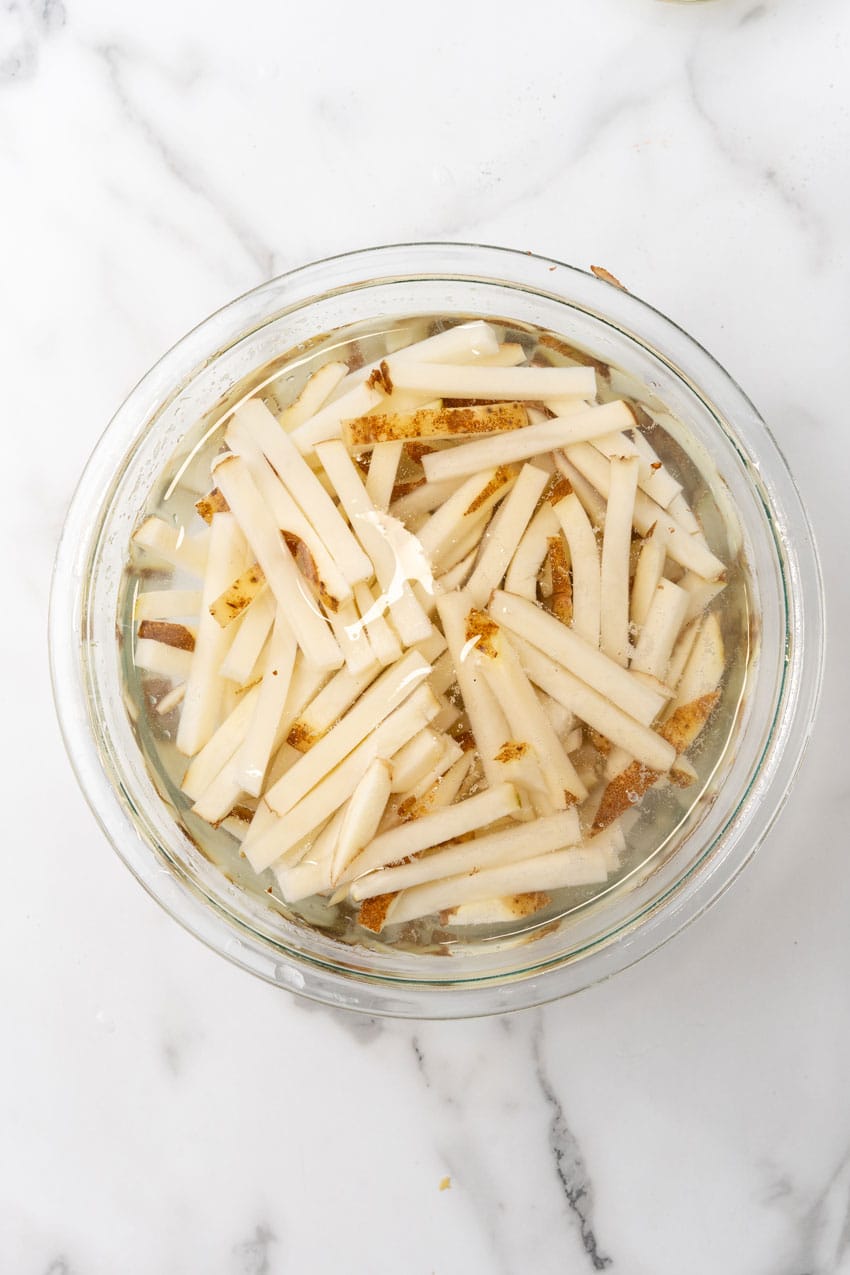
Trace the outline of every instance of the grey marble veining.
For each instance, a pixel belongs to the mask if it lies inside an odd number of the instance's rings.
[[[265,0],[220,12],[200,3],[117,6],[98,0],[0,1],[0,331],[6,472],[0,514],[15,622],[4,629],[6,831],[1,976],[4,1046],[0,1054],[0,1274],[5,1275],[288,1275],[298,1273],[562,1275],[606,1270],[631,1275],[842,1275],[850,1270],[850,870],[847,852],[850,592],[846,586],[848,460],[842,402],[850,327],[850,13],[844,0],[722,0],[683,6],[655,0],[553,0],[521,10],[437,0],[424,11],[373,4],[281,8]],[[822,713],[790,805],[743,877],[707,916],[641,965],[574,999],[514,1017],[463,1023],[403,1023],[340,1015],[254,981],[188,937],[145,896],[103,841],[78,792],[60,744],[46,682],[44,636],[50,562],[74,479],[116,405],[161,352],[210,311],[275,272],[354,246],[429,237],[498,242],[609,270],[699,338],[736,376],[768,420],[800,484],[820,541],[833,632]]]

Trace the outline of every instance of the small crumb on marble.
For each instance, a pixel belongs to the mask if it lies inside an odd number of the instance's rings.
[[[439,1191],[445,1191],[451,1188],[451,1178],[447,1176],[442,1178],[439,1184]]]

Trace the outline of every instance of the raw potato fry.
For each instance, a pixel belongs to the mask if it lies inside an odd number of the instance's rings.
[[[261,793],[266,772],[273,750],[276,733],[286,702],[294,666],[297,647],[294,636],[283,614],[278,612],[270,641],[264,674],[256,707],[245,739],[235,760],[235,777],[245,792],[257,798]]]
[[[142,638],[136,640],[134,647],[134,661],[137,666],[150,672],[166,677],[187,678],[191,667],[192,652],[157,641]]]
[[[507,816],[515,816],[519,807],[518,795],[511,784],[502,784],[494,788],[395,828],[377,837],[350,866],[346,877],[354,881],[351,892],[355,899],[367,898],[405,885],[407,878],[404,874],[398,884],[383,885],[389,874],[400,869],[386,867],[483,828]],[[485,863],[488,852],[497,856],[501,847],[528,843],[528,837],[517,840],[506,834],[494,833],[485,839],[465,843],[451,853],[441,848],[434,854],[406,865],[413,869],[412,882],[431,879],[435,873],[435,859],[440,856],[441,866],[436,868],[436,875],[465,869],[451,866],[458,862],[464,865],[470,854],[475,861]],[[574,818],[558,823],[559,847],[579,839],[578,819]],[[480,847],[473,852],[471,846]],[[442,858],[449,853],[447,861]]]
[[[474,571],[466,586],[466,590],[476,607],[485,604],[492,591],[501,584],[508,566],[527,527],[548,479],[548,474],[530,464],[524,464],[512,489],[501,506],[484,535],[481,551]]]
[[[441,913],[441,921],[459,926],[468,926],[502,924],[523,920],[541,910],[551,903],[551,896],[543,891],[504,896],[500,898],[458,905]]]
[[[163,717],[171,712],[182,703],[185,693],[185,682],[181,682],[174,687],[159,699],[156,705],[156,711],[159,716]]]
[[[388,363],[391,381],[394,368],[405,362],[477,362],[479,357],[497,355],[500,347],[494,329],[484,321],[476,320],[455,326],[398,350],[390,352],[385,360],[380,359],[349,374],[338,389],[345,391],[357,384],[363,383],[384,360]]]
[[[454,666],[457,681],[480,755],[487,782],[494,787],[502,782],[504,777],[502,769],[494,759],[510,736],[507,722],[496,700],[481,674],[466,657],[469,649],[466,636],[466,618],[471,608],[471,599],[461,591],[441,597],[437,602],[437,608]]]
[[[348,803],[340,826],[332,859],[331,881],[334,885],[349,865],[373,839],[385,809],[391,790],[391,766],[384,758],[375,758],[354,790]]]
[[[423,409],[407,414],[393,413],[365,416],[343,423],[342,437],[346,444],[354,450],[394,440],[407,441],[440,440],[497,433],[524,427],[528,422],[527,412],[521,403],[501,403],[474,407],[445,407],[438,409]]]
[[[321,668],[332,669],[343,663],[339,647],[314,601],[278,531],[271,513],[263,503],[247,467],[239,457],[229,454],[214,464],[214,473],[266,578],[278,605],[287,616],[305,657]]]
[[[642,543],[637,562],[630,598],[630,621],[638,628],[644,623],[657,587],[662,577],[666,558],[666,547],[664,535],[659,525],[655,524]]]
[[[447,593],[463,588],[465,583],[474,567],[477,556],[477,545],[457,563],[449,568],[438,577],[435,583],[438,587],[439,592]]]
[[[443,504],[461,485],[464,479],[451,479],[443,482],[429,483],[423,478],[415,487],[393,501],[389,510],[393,516],[408,524],[421,515],[429,513]]]
[[[607,879],[605,855],[591,850],[574,849],[543,855],[538,858],[484,870],[480,872],[413,887],[402,894],[391,904],[384,923],[394,925],[465,903],[487,899],[500,894],[537,892],[552,889],[604,883]]]
[[[510,643],[499,628],[486,613],[471,611],[467,618],[467,640],[475,644],[474,657],[507,719],[514,738],[527,738],[531,741],[543,778],[548,795],[554,809],[559,810],[586,797],[587,793],[538,699]]]
[[[548,545],[547,563],[551,581],[551,592],[549,596],[549,605],[553,615],[564,624],[572,624],[574,616],[573,610],[572,579],[565,542],[561,534],[549,538]]]
[[[549,815],[531,824],[515,824],[459,844],[447,844],[427,855],[395,866],[381,867],[355,880],[351,891],[353,899],[366,899],[395,890],[406,890],[412,886],[465,872],[479,872],[487,868],[516,863],[574,845],[581,835],[581,827],[575,811],[566,811],[558,815]],[[432,821],[445,820],[446,810],[426,817]],[[478,798],[471,797],[449,810],[458,810]]]
[[[156,641],[169,646],[192,653],[195,648],[195,633],[184,625],[172,622],[149,620],[144,620],[139,624],[137,635],[139,639]]]
[[[654,768],[666,771],[674,760],[675,750],[653,730],[637,721],[527,641],[514,640],[521,662],[532,681],[539,687],[608,739],[624,748],[629,756],[638,757]]]
[[[175,742],[179,752],[191,757],[208,741],[218,724],[223,685],[218,672],[233,634],[222,629],[208,609],[222,590],[243,569],[248,553],[246,541],[233,514],[217,514],[212,521],[207,567],[202,590],[202,605],[197,636],[187,679],[185,695]]]
[[[419,542],[433,569],[437,570],[441,562],[452,548],[463,543],[463,537],[472,525],[480,520],[488,510],[511,489],[513,474],[505,468],[486,469],[465,482],[432,516],[418,534]]]
[[[137,593],[134,608],[134,619],[138,621],[151,620],[170,620],[180,616],[198,616],[201,604],[201,592],[192,590],[162,589]]]
[[[196,510],[203,521],[210,525],[215,513],[222,512],[229,512],[229,507],[223,495],[217,488],[213,489],[195,503]]]
[[[260,404],[257,411],[250,402],[241,409],[243,420],[272,465],[292,498],[299,507],[334,560],[341,574],[349,585],[370,579],[372,572],[372,565],[326,490],[288,435],[276,425],[272,416]]]
[[[210,604],[209,612],[221,627],[225,628],[243,613],[255,600],[265,587],[265,577],[259,565],[255,563],[243,572]]]
[[[572,570],[572,627],[578,635],[593,646],[599,646],[602,600],[600,556],[595,534],[585,511],[574,493],[569,493],[554,506],[553,513],[569,547]]]
[[[524,363],[526,356],[522,345],[518,343],[506,342],[500,345],[496,353],[489,355],[483,354],[476,358],[475,365],[481,367],[514,367]]]
[[[634,525],[642,535],[646,535],[655,524],[660,525],[668,556],[685,568],[693,571],[707,579],[716,579],[725,572],[724,564],[700,540],[689,533],[674,517],[642,492],[638,492],[635,499],[634,512]],[[567,447],[568,458],[603,495],[608,496],[610,481],[610,466],[604,457],[594,448],[583,443]]]
[[[332,886],[332,872],[333,858],[345,814],[344,806],[326,823],[302,858],[293,864],[286,862],[275,866],[274,870],[284,901],[292,903],[311,895],[329,890]]]
[[[485,468],[530,459],[542,453],[602,436],[617,429],[627,428],[635,423],[628,406],[621,401],[614,401],[603,405],[590,407],[574,415],[554,418],[538,425],[531,425],[513,434],[490,437],[432,453],[422,458],[427,480],[434,481],[474,474]],[[544,369],[515,369],[514,373],[540,370]]]
[[[424,556],[400,524],[396,524],[397,531],[402,533],[401,537],[390,535],[392,518],[376,510],[369,497],[354,464],[342,443],[338,441],[324,443],[316,450],[356,534],[372,562],[378,582],[387,596],[395,627],[403,644],[410,645],[429,635],[432,625],[413,595],[408,581],[421,567],[420,562]],[[410,561],[411,552],[416,561]]]
[[[390,503],[403,448],[403,442],[386,441],[377,443],[372,449],[369,471],[366,481],[366,492],[376,509],[387,511]]]
[[[302,455],[312,450],[320,443],[339,438],[343,420],[355,418],[375,408],[381,401],[381,393],[362,382],[338,398],[332,399],[321,409],[295,429],[289,436]]]
[[[605,502],[597,491],[572,464],[563,452],[554,452],[556,467],[577,497],[591,524],[594,528],[601,529],[604,523],[606,507]]]
[[[274,785],[265,795],[266,801],[278,815],[283,815],[301,800],[310,790],[388,717],[430,673],[430,666],[417,652],[411,651],[377,679],[362,696],[354,707],[306,753],[287,776],[286,785]]]
[[[267,457],[267,451],[275,452],[282,438],[280,429],[271,413],[261,404],[251,402],[234,414],[225,436],[225,441],[233,453],[243,459],[265,505],[273,517],[301,573],[313,586],[317,594],[329,609],[336,610],[340,604],[350,599],[351,590],[335,560],[274,469]],[[277,462],[285,469],[284,459]]]
[[[463,366],[431,363],[421,364],[405,361],[393,368],[393,384],[400,388],[444,397],[495,400],[535,400],[558,397],[595,395],[596,390],[595,374],[591,368],[546,368],[524,367],[506,368]]]
[[[293,403],[279,414],[278,421],[286,432],[293,431],[316,414],[325,404],[327,400],[348,371],[346,364],[339,362],[331,362],[321,367],[310,377]]]
[[[640,429],[635,429],[633,434],[635,447],[641,459],[639,485],[646,494],[664,508],[669,509],[672,501],[678,498],[682,491],[681,484],[674,479],[667,468],[659,459],[651,445]]]
[[[362,673],[355,675],[345,668],[337,672],[294,722],[288,733],[288,743],[300,752],[307,752],[349,708],[372,683],[381,671],[381,665],[374,660]]]
[[[629,631],[629,568],[632,525],[638,475],[638,457],[614,457],[610,461],[609,497],[605,521],[601,559],[600,645],[603,652],[624,668],[628,665],[630,652]]]
[[[537,601],[537,588],[539,572],[548,552],[550,539],[559,533],[560,526],[551,505],[546,503],[537,510],[519,542],[505,577],[504,587],[508,592],[526,597],[532,601]]]
[[[392,758],[391,792],[396,793],[405,793],[416,786],[431,771],[443,754],[443,740],[434,728],[428,727],[413,738]]]
[[[259,684],[244,695],[200,751],[193,757],[182,780],[181,789],[194,801],[198,799],[232,757],[243,740],[248,729],[259,695]]]
[[[680,587],[689,594],[685,617],[686,621],[694,618],[702,614],[713,600],[726,586],[725,580],[707,581],[692,572],[686,572],[679,582]]]
[[[447,746],[446,753],[432,774],[424,779],[412,793],[405,795],[398,808],[399,819],[407,820],[418,819],[430,811],[450,806],[458,796],[472,768],[474,759],[471,752],[462,753],[451,763],[447,760],[452,754],[452,749]]]
[[[360,584],[355,586],[352,600],[339,606],[336,611],[327,613],[330,624],[342,652],[346,668],[355,676],[363,672],[375,662],[377,657],[372,647],[356,606],[355,597]]]
[[[279,818],[249,847],[247,840],[243,848],[252,867],[258,872],[269,866],[293,845],[346,802],[372,761],[379,756],[391,756],[436,716],[439,706],[428,686],[420,686],[333,770],[326,773],[304,798],[288,811],[285,818]],[[266,795],[266,801],[274,790],[275,784]],[[309,753],[296,766],[309,758]]]
[[[266,590],[259,595],[240,620],[236,633],[219,670],[220,676],[241,686],[249,679],[272,627],[275,613],[275,603],[270,591]]]
[[[376,601],[372,592],[366,585],[358,584],[355,588],[355,600],[361,617],[361,621],[365,628],[373,655],[384,666],[392,665],[401,657],[402,649],[397,637],[384,617],[385,600]]]
[[[162,560],[180,570],[184,570],[199,577],[203,577],[205,571],[209,540],[208,536],[200,537],[188,537],[183,530],[169,525],[160,518],[153,516],[148,518],[137,528],[132,537],[133,543],[149,551]]]
[[[682,589],[663,578],[659,583],[652,600],[630,663],[630,669],[655,677],[664,683],[673,647],[686,617],[689,595]]]

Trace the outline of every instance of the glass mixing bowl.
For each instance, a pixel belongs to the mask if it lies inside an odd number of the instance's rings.
[[[381,247],[321,261],[270,281],[211,315],[167,353],[130,394],[99,441],[73,498],[58,551],[51,602],[50,647],[54,693],[68,753],[92,810],[115,849],[145,888],[169,913],[212,948],[268,981],[336,1006],[386,1015],[445,1018],[497,1013],[558,998],[608,977],[655,949],[706,909],[730,883],[763,840],[786,798],[811,730],[820,684],[824,632],[821,576],[809,521],[782,454],[752,404],[724,370],[689,336],[644,302],[589,274],[531,254],[482,246],[438,243]],[[323,333],[365,319],[417,315],[506,317],[548,328],[633,376],[684,422],[715,463],[741,522],[754,595],[758,651],[741,720],[709,801],[700,803],[669,853],[653,860],[627,883],[528,943],[432,955],[350,946],[283,917],[231,882],[196,849],[158,793],[131,728],[123,698],[115,625],[128,543],[150,490],[186,431],[252,369]]]

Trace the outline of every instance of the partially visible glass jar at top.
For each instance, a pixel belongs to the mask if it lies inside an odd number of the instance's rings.
[[[119,624],[128,711],[155,784],[196,846],[234,883],[282,914],[347,943],[429,953],[529,940],[622,890],[670,851],[712,793],[735,739],[755,655],[752,595],[738,521],[707,452],[650,388],[552,332],[520,321],[415,315],[346,326],[257,368],[191,429],[158,481],[130,546]]]

